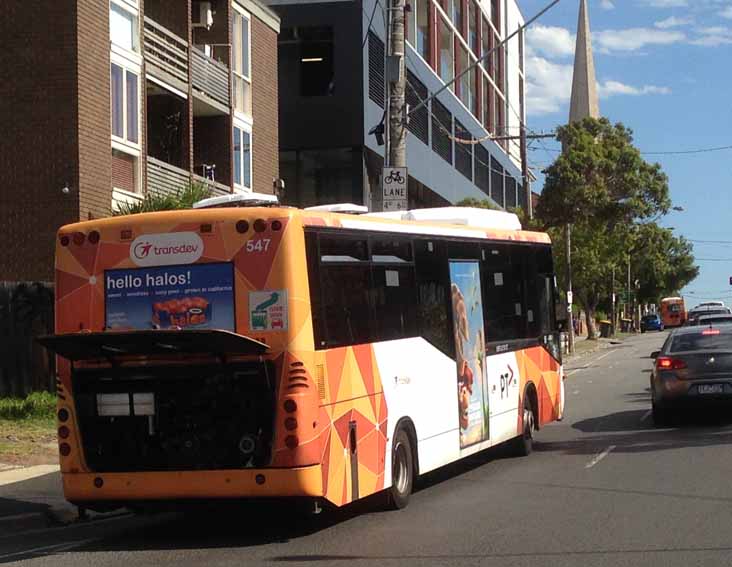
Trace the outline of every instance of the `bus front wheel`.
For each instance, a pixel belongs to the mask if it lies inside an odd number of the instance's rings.
[[[406,431],[402,427],[395,433],[392,450],[392,485],[387,491],[388,503],[388,507],[392,509],[401,509],[407,506],[412,491],[414,479],[414,455],[410,438]]]

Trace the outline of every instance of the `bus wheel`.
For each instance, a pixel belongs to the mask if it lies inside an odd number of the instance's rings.
[[[395,433],[392,451],[392,486],[387,490],[388,503],[388,507],[392,509],[401,509],[407,506],[412,491],[414,478],[414,464],[413,453],[409,436],[404,429],[400,429]]]
[[[532,452],[533,444],[534,416],[531,405],[531,401],[528,395],[525,394],[523,404],[523,434],[512,441],[512,453],[516,456],[522,457],[527,456]]]

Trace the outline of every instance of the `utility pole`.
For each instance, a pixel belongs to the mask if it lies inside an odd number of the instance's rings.
[[[626,309],[626,316],[629,320],[632,316],[631,295],[631,264],[630,257],[628,257],[627,272],[627,286]]]
[[[522,174],[525,197],[525,202],[519,204],[524,210],[528,218],[533,218],[532,202],[529,175],[529,170],[527,156],[527,137],[525,124],[522,116],[521,120],[520,141],[520,156],[522,167]]]
[[[389,30],[387,64],[388,94],[388,134],[389,146],[387,167],[406,167],[406,86],[405,53],[405,0],[390,0],[388,11]]]
[[[575,349],[575,341],[573,321],[572,306],[573,301],[572,282],[571,255],[571,225],[568,223],[565,228],[565,244],[567,287],[567,303],[569,327],[568,330],[568,338],[569,354],[573,354]]]

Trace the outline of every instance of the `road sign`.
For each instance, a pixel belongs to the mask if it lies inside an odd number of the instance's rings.
[[[382,169],[383,207],[384,211],[393,211],[406,210],[408,205],[407,188],[408,171],[406,167],[389,167]]]
[[[567,291],[567,301],[569,305],[573,304],[573,292],[571,291]]]

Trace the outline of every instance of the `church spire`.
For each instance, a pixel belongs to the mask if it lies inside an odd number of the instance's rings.
[[[589,117],[597,118],[600,116],[594,63],[592,50],[589,17],[586,0],[580,0],[580,7],[577,30],[576,45],[572,86],[569,121],[574,122]]]

